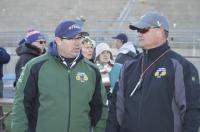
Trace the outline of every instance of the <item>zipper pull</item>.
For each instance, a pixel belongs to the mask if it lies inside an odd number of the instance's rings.
[[[70,69],[76,64],[76,61],[75,61],[71,64]]]

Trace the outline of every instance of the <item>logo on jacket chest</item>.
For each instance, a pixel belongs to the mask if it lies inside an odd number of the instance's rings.
[[[166,68],[158,68],[154,74],[155,77],[157,78],[161,78],[167,75],[167,73]]]
[[[78,72],[76,75],[76,80],[81,82],[82,83],[86,82],[88,79],[88,75],[87,77],[86,73],[82,72]]]

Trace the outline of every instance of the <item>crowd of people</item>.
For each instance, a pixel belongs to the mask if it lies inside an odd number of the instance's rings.
[[[88,32],[83,31],[84,21],[78,20],[64,20],[56,26],[53,39],[48,45],[45,36],[39,31],[33,29],[29,30],[16,49],[16,52],[19,58],[15,67],[16,78],[13,85],[16,89],[12,111],[12,117],[11,128],[12,132],[88,132],[197,132],[200,128],[200,86],[198,72],[194,65],[183,57],[171,49],[167,40],[170,29],[167,18],[156,11],[148,11],[137,21],[129,25],[130,30],[136,30],[139,38],[139,47],[143,50],[140,54],[125,33],[119,33],[112,37],[114,44],[118,51],[115,59],[109,43],[105,42],[96,43]],[[3,83],[2,79],[3,73],[3,65],[9,62],[10,56],[3,47],[0,47],[0,95],[2,99]]]

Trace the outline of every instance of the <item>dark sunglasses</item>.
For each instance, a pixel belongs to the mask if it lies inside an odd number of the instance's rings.
[[[155,28],[161,28],[157,26],[153,26],[151,27],[144,28],[142,29],[138,29],[137,32],[143,34],[147,33],[150,29]]]
[[[143,29],[138,29],[137,32],[143,34],[147,33],[148,32],[150,28],[145,28]]]
[[[38,41],[40,45],[41,44],[46,44],[46,41]]]

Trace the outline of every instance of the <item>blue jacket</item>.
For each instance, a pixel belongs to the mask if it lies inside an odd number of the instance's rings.
[[[10,56],[3,47],[0,47],[0,80],[2,80],[3,74],[3,64],[5,64],[9,62],[10,60]]]

